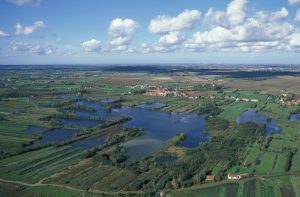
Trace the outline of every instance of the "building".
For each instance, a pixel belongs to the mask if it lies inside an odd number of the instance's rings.
[[[242,177],[238,174],[233,173],[229,173],[228,175],[228,179],[231,180],[240,180],[241,178]]]
[[[214,181],[215,179],[216,178],[212,175],[207,175],[206,177],[206,181]]]

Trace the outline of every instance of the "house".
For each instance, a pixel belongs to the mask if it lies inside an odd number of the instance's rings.
[[[206,181],[214,181],[215,179],[216,178],[212,175],[207,175],[206,177]]]
[[[231,180],[240,180],[241,178],[242,177],[238,174],[233,173],[229,173],[228,175],[228,179]]]

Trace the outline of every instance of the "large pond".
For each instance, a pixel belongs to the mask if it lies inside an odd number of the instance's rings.
[[[160,150],[164,147],[164,141],[174,136],[179,133],[185,133],[187,137],[180,146],[189,147],[196,147],[201,142],[206,142],[209,138],[204,132],[206,128],[204,115],[177,113],[168,113],[159,111],[149,110],[147,104],[138,107],[132,108],[127,107],[115,108],[110,111],[105,110],[105,107],[93,102],[79,101],[77,104],[91,107],[97,110],[95,112],[77,111],[76,114],[85,117],[97,115],[107,119],[117,118],[127,116],[133,118],[122,125],[128,127],[133,127],[142,128],[145,130],[143,135],[136,138],[125,143],[124,146],[127,152],[129,162],[149,156]],[[165,105],[156,104],[154,106],[163,106]]]
[[[266,126],[265,135],[267,135],[273,133],[279,133],[282,131],[277,125],[276,121],[272,119],[269,119],[264,115],[256,113],[254,110],[250,109],[249,110],[245,112],[240,116],[236,119],[236,121],[238,124],[251,121],[258,123],[265,124]]]
[[[292,114],[290,117],[290,120],[293,121],[300,121],[300,113],[296,114]]]

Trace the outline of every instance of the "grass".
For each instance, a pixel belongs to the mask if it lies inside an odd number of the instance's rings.
[[[273,169],[274,163],[277,156],[277,154],[272,152],[265,152],[263,155],[263,156],[260,163],[256,166],[256,170],[258,174],[260,174],[271,173]]]
[[[284,152],[285,153],[278,154],[278,158],[275,166],[273,172],[283,173],[287,171],[286,167],[288,162],[289,162],[288,159],[288,153]]]
[[[56,148],[52,147],[42,149],[38,150],[7,158],[0,161],[0,177],[5,179],[14,180],[24,181],[34,183],[61,170],[62,170],[70,165],[75,163],[79,160],[78,156],[80,156],[83,150],[79,149],[71,149],[67,147]]]
[[[239,184],[237,183],[228,183],[217,187],[214,187],[206,188],[198,190],[199,189],[184,190],[176,192],[170,192],[170,193],[165,196],[167,197],[201,197],[199,196],[208,197],[232,197],[237,196],[239,188]]]
[[[223,107],[224,111],[220,114],[220,117],[230,121],[234,121],[244,112],[248,109],[252,107],[253,107],[253,103],[247,102],[234,102],[228,105],[224,106]]]
[[[253,146],[248,149],[250,149],[246,158],[245,161],[246,164],[251,164],[249,165],[254,166],[261,153],[260,149],[258,144],[254,144]]]
[[[99,190],[110,191],[118,191],[118,188],[123,188],[129,184],[138,177],[134,173],[128,170],[117,167],[102,165],[96,162],[88,161],[83,161],[77,165],[72,168],[67,170],[63,173],[56,177],[51,178],[46,182],[53,183],[69,184],[73,186],[84,189],[91,188]]]
[[[283,176],[281,177],[276,177],[261,179],[258,178],[249,180],[242,180],[238,182],[232,183],[218,183],[207,185],[199,186],[199,189],[192,188],[188,189],[181,189],[169,192],[166,197],[204,197],[208,196],[229,197],[233,196],[242,197],[300,197],[300,176]]]
[[[34,196],[35,197],[55,197],[59,196],[70,197],[79,196],[81,195],[77,192],[72,191],[65,189],[48,186],[47,186],[28,187],[24,186],[16,185],[5,183],[0,182],[0,196],[4,196],[15,197],[19,196],[30,197]]]

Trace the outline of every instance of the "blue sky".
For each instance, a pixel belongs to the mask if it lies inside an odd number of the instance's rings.
[[[300,51],[300,0],[277,0],[272,2],[264,0],[220,0],[216,1],[202,0],[75,0],[0,0],[0,64],[98,64],[141,63],[213,63],[256,64],[298,64]]]

